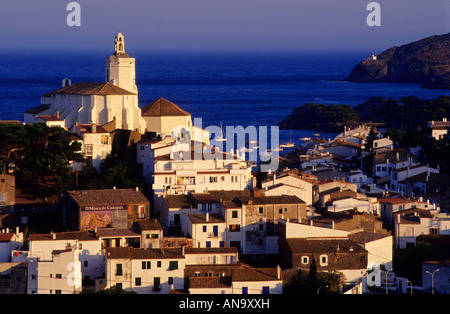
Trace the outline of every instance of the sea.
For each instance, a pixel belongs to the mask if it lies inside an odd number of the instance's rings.
[[[443,95],[449,95],[450,91],[421,89],[419,84],[383,83],[356,83],[343,81],[357,63],[371,55],[370,51],[335,52],[149,52],[127,52],[136,59],[136,74],[140,108],[161,97],[171,101],[192,114],[193,118],[202,118],[202,126],[236,126],[269,126],[275,126],[298,106],[308,103],[339,104],[357,105],[374,96],[397,99],[407,96],[415,96],[422,99],[430,99]],[[64,78],[70,78],[73,83],[84,81],[95,82],[105,82],[104,60],[111,52],[106,51],[86,52],[64,51],[14,51],[0,54],[0,120],[23,120],[23,112],[39,105],[41,95],[59,88]],[[329,140],[338,134],[316,130],[279,130],[279,143],[291,141],[298,144],[301,138],[319,136]]]

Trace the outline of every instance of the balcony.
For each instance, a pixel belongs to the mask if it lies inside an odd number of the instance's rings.
[[[207,238],[222,238],[222,236],[223,232],[210,232],[207,234]]]

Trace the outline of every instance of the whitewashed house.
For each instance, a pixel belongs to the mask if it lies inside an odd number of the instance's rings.
[[[393,236],[387,233],[360,232],[356,232],[348,234],[348,238],[359,245],[364,248],[368,251],[368,265],[384,265],[387,270],[392,269],[393,257]]]
[[[298,173],[294,173],[290,171],[285,171],[278,174],[274,174],[266,179],[262,181],[262,188],[264,191],[264,195],[268,196],[287,195],[292,195],[296,196],[305,202],[308,206],[313,204],[313,196],[314,184],[318,181],[316,176],[310,174]]]
[[[21,248],[24,242],[24,237],[23,232],[20,232],[18,226],[14,232],[10,232],[9,228],[3,229],[0,235],[0,263],[4,263],[11,262],[11,252],[20,248]]]
[[[101,241],[92,231],[76,231],[74,232],[66,232],[47,234],[34,234],[29,236],[29,258],[33,260],[44,261],[52,261],[54,258],[53,251],[62,251],[71,248],[78,248],[72,252],[77,255],[76,259],[80,264],[80,271],[83,279],[93,279],[103,276],[105,271],[104,258]]]
[[[415,208],[411,208],[396,212],[395,215],[394,225],[395,247],[401,249],[415,247],[417,237],[421,235],[450,235],[450,215],[447,213],[443,213],[436,210],[428,210]]]
[[[447,136],[448,136],[448,131],[450,127],[450,122],[446,119],[448,118],[444,118],[440,121],[430,121],[429,120],[428,125],[431,129],[431,136],[437,140],[440,140]]]
[[[132,248],[108,248],[106,251],[107,256],[106,265],[106,288],[110,288],[116,286],[128,291],[134,291],[140,294],[168,294],[173,289],[182,289],[184,286],[184,277],[185,259],[181,248],[164,248],[154,249]]]
[[[80,254],[77,247],[72,246],[61,250],[52,250],[50,259],[44,261],[33,258],[28,261],[28,282],[27,284],[28,294],[72,294],[81,292],[82,286],[82,280],[81,263],[79,259]]]
[[[81,152],[85,157],[87,161],[86,163],[91,165],[98,170],[100,170],[100,165],[111,152],[112,148],[112,140],[110,134],[102,125],[92,124],[79,124],[77,123],[70,128],[70,132],[74,134],[79,138],[79,142],[82,144],[82,148]],[[71,167],[75,170],[81,170],[85,164],[74,162]]]
[[[214,214],[207,213],[203,214],[185,214],[188,218],[183,218],[182,233],[186,236],[194,240],[195,247],[202,248],[200,247],[209,248],[225,247],[225,241],[227,238],[226,234],[227,230],[225,221],[220,214]]]

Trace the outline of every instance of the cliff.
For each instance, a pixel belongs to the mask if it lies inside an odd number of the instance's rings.
[[[369,58],[357,64],[345,80],[355,82],[387,82],[418,83],[422,84],[422,88],[433,89],[450,89],[450,33],[447,34],[431,36],[399,47],[395,46],[386,50],[377,56],[376,60]]]
[[[417,98],[413,96],[400,98],[400,100],[388,99],[381,97],[372,97],[363,103],[356,106],[342,105],[333,105],[315,104],[309,103],[296,108],[283,120],[279,122],[279,127],[283,129],[304,129],[337,132],[341,131],[344,125],[351,127],[361,124],[365,124],[377,126],[381,126],[385,128],[410,128],[425,127],[428,121],[435,120],[441,120],[450,116],[450,96],[440,96],[436,98],[427,100]]]

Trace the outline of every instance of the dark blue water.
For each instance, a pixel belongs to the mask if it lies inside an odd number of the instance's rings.
[[[356,83],[337,81],[346,77],[357,63],[367,57],[368,53],[356,53],[284,54],[245,53],[237,54],[175,53],[163,54],[135,53],[129,52],[136,59],[137,82],[141,107],[160,97],[166,98],[192,114],[203,119],[203,125],[244,126],[276,125],[297,106],[310,102],[330,104],[345,104],[356,105],[365,101],[372,96],[380,96],[397,99],[412,95],[425,99],[429,99],[442,95],[449,95],[449,91],[421,89],[418,84],[410,84]],[[109,53],[64,53],[16,52],[0,55],[3,61],[0,67],[0,120],[23,120],[23,112],[40,104],[40,95],[59,88],[63,78],[69,77],[73,83],[83,81],[104,82],[104,61]],[[298,131],[280,130],[280,142],[288,141],[291,137],[296,142],[299,137],[310,136],[316,131]],[[321,135],[328,139],[336,134],[322,132]]]

